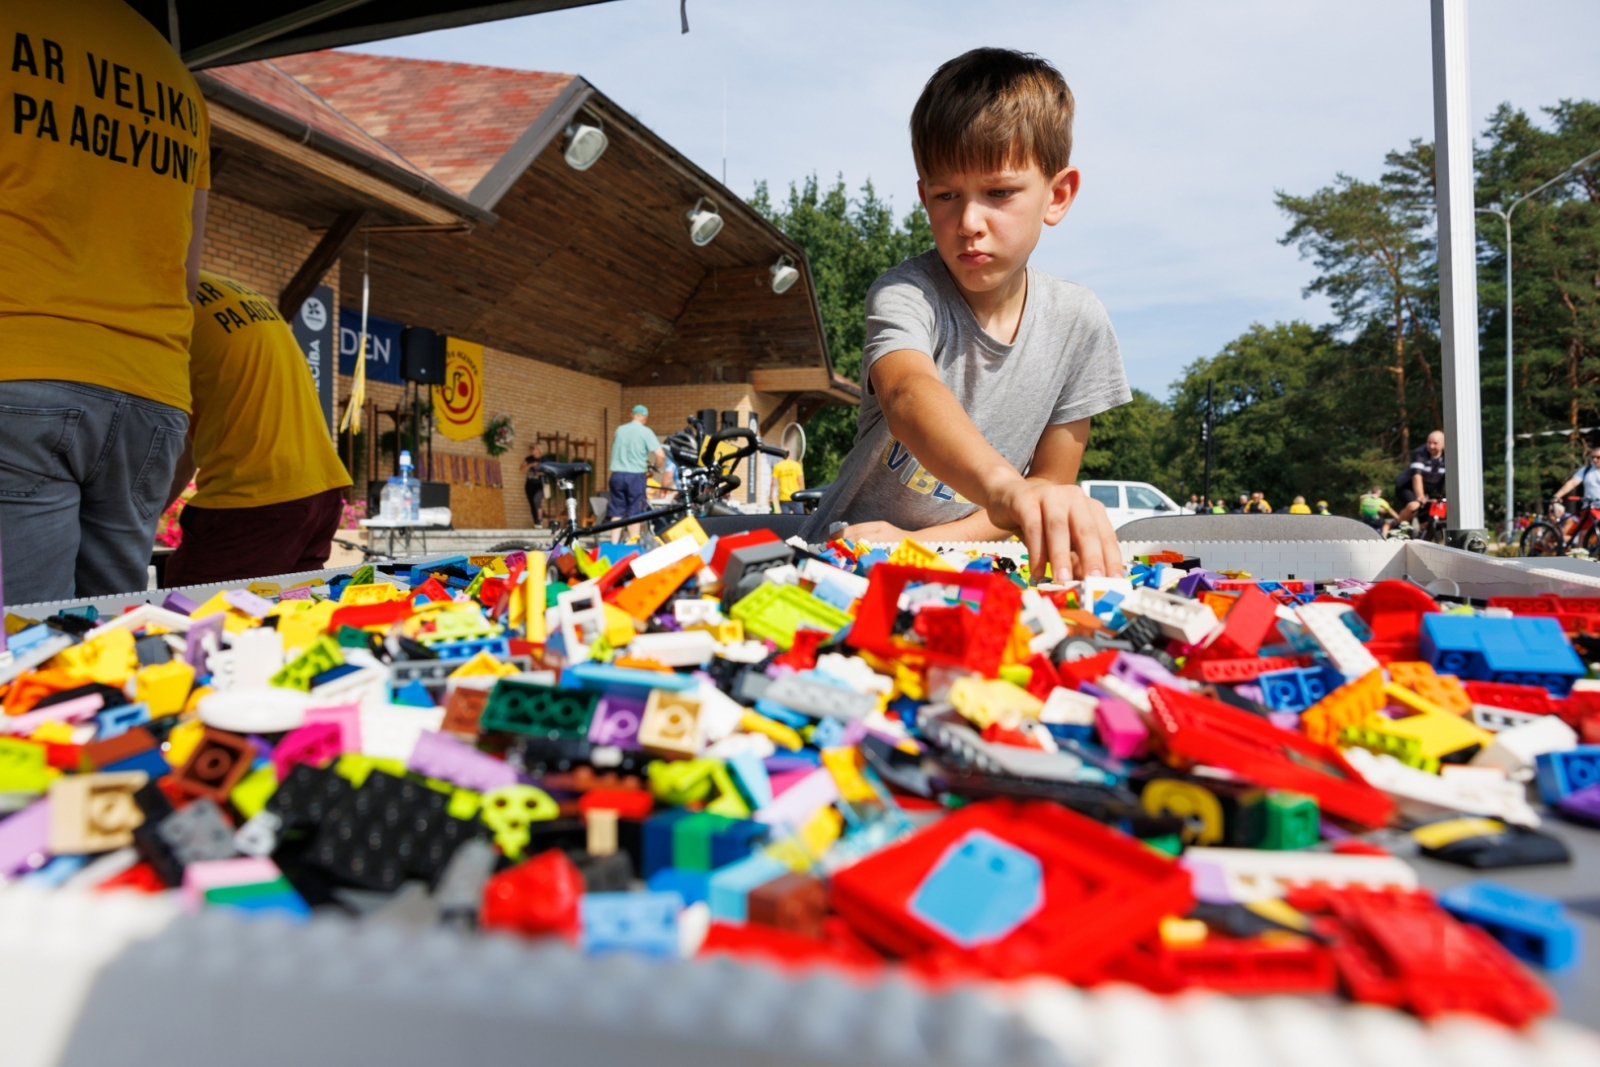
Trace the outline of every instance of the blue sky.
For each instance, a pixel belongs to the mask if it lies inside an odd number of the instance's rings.
[[[1068,218],[1041,242],[1034,263],[1096,289],[1117,325],[1131,384],[1163,397],[1186,363],[1215,351],[1255,321],[1325,317],[1322,305],[1300,297],[1311,272],[1294,249],[1276,244],[1286,226],[1273,205],[1273,190],[1308,193],[1341,172],[1374,177],[1386,151],[1432,135],[1429,6],[1426,0],[990,0],[689,0],[690,34],[679,35],[678,0],[618,0],[585,8],[376,43],[363,51],[581,74],[714,175],[723,173],[725,100],[727,185],[744,196],[763,178],[778,192],[812,172],[857,187],[868,179],[903,212],[916,202],[905,122],[922,85],[940,62],[973,46],[999,45],[1039,52],[1063,70],[1078,100],[1074,161],[1085,172],[1082,191]],[[1600,97],[1600,4],[1592,0],[1470,0],[1472,109],[1479,121],[1503,100],[1530,110],[1567,98]]]

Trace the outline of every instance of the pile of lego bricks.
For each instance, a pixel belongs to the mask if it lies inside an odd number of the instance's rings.
[[[77,608],[41,620],[7,615],[11,661],[0,670],[0,874],[34,887],[170,894],[187,908],[300,921],[321,910],[565,941],[587,954],[733,957],[785,970],[821,968],[867,982],[891,974],[935,989],[1044,976],[1087,988],[1127,982],[1154,992],[1332,993],[1430,1018],[1465,1011],[1518,1027],[1554,1011],[1554,998],[1525,963],[1555,971],[1575,961],[1577,928],[1558,903],[1485,881],[1431,896],[1404,857],[1419,854],[1478,869],[1569,861],[1532,802],[1575,822],[1600,822],[1600,683],[1587,680],[1581,622],[1600,608],[1561,597],[1443,605],[1409,582],[1261,582],[1170,553],[1134,560],[1128,577],[1032,584],[1018,555],[783,543],[762,531],[711,540],[689,519],[655,545],[465,557],[352,573],[288,588],[261,582],[193,602],[178,593],[107,619]]]

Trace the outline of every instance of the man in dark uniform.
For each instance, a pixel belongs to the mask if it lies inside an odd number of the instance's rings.
[[[1428,435],[1425,444],[1413,450],[1409,464],[1396,479],[1397,500],[1403,504],[1398,518],[1401,523],[1407,522],[1433,498],[1442,496],[1444,492],[1446,467],[1445,454],[1445,437],[1442,431],[1436,430]]]

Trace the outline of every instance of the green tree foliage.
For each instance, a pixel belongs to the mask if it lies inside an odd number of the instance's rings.
[[[1519,434],[1515,448],[1517,497],[1525,509],[1544,499],[1583,461],[1585,441],[1600,441],[1600,433],[1578,431],[1600,425],[1600,200],[1600,162],[1518,206],[1513,214],[1514,286],[1514,432]],[[1525,113],[1504,104],[1491,116],[1478,156],[1477,201],[1502,209],[1600,147],[1600,103],[1564,101],[1544,111],[1549,123],[1543,128]],[[1498,512],[1504,478],[1505,238],[1503,220],[1494,214],[1479,215],[1479,239],[1483,255],[1479,290],[1485,328],[1482,340],[1485,472],[1491,511]]]
[[[805,249],[815,283],[824,332],[835,371],[859,383],[865,330],[864,299],[873,281],[887,269],[932,247],[931,229],[920,203],[897,223],[891,205],[878,197],[870,180],[861,187],[858,198],[849,198],[842,175],[825,190],[814,174],[798,185],[791,183],[785,203],[774,206],[766,182],[759,182],[749,203]],[[808,447],[804,463],[808,485],[820,486],[832,480],[853,443],[857,421],[855,408],[828,407],[815,414],[807,423]]]
[[[1148,481],[1170,492],[1174,490],[1168,464],[1173,421],[1171,408],[1143,391],[1135,389],[1130,403],[1103,413],[1092,420],[1090,441],[1081,462],[1080,478]],[[1199,484],[1196,480],[1188,491],[1195,491]]]

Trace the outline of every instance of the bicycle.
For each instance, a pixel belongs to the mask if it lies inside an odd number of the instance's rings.
[[[1585,499],[1578,496],[1568,496],[1568,501],[1579,501],[1578,505],[1557,523],[1541,516],[1527,526],[1519,538],[1519,555],[1526,557],[1545,557],[1566,555],[1579,548],[1592,558],[1600,555],[1600,500]]]
[[[565,499],[567,517],[553,532],[553,544],[570,547],[577,540],[645,523],[652,532],[660,532],[686,516],[733,515],[742,514],[726,502],[726,495],[743,483],[732,471],[741,463],[760,452],[781,459],[788,454],[782,449],[762,444],[758,436],[748,428],[731,427],[707,436],[697,416],[690,416],[688,427],[671,435],[664,444],[678,467],[674,502],[632,515],[579,527],[574,478],[593,470],[588,462],[542,464],[546,474],[554,478]],[[719,456],[717,447],[733,439],[747,442],[741,447]]]

